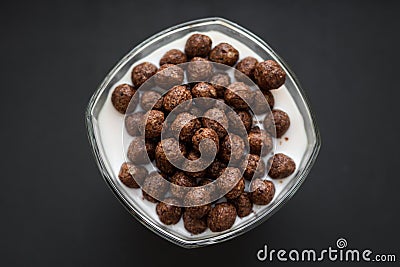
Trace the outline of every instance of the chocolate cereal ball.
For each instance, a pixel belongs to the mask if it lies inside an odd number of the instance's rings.
[[[128,162],[124,162],[126,163],[123,163],[120,169],[118,176],[121,182],[126,186],[130,188],[138,188],[141,186],[138,184],[142,184],[145,178],[148,174],[148,173],[147,169],[141,166],[136,166],[133,164]]]
[[[146,81],[157,72],[157,67],[153,64],[149,62],[144,62],[134,67],[131,74],[131,78],[134,86],[138,88]]]
[[[187,58],[185,54],[181,51],[177,49],[171,49],[164,54],[160,60],[159,65],[162,66],[165,64],[181,64],[186,62],[187,60]]]
[[[127,155],[128,158],[132,163],[137,164],[145,164],[149,163],[149,160],[152,160],[151,155],[153,149],[153,145],[155,147],[153,143],[149,141],[145,141],[143,137],[134,137],[130,144],[128,148]]]
[[[241,137],[235,134],[231,133],[230,134],[225,136],[220,145],[220,150],[218,156],[221,160],[221,161],[226,163],[231,162],[232,165],[232,163],[236,163],[242,159],[245,151],[245,143]]]
[[[142,193],[144,198],[149,201],[155,203],[159,202],[160,200],[164,198],[165,193],[168,191],[169,185],[168,181],[160,174],[157,172],[150,172],[144,181],[142,188]]]
[[[219,232],[224,231],[230,229],[233,225],[236,219],[237,213],[236,214],[236,209],[234,205],[230,203],[224,202],[225,203],[220,203],[216,204],[209,214],[207,220],[207,224],[211,231],[214,232]]]
[[[215,98],[217,97],[217,93],[215,88],[210,84],[205,82],[198,82],[191,90],[193,98]],[[208,99],[197,99],[196,102],[202,106],[206,107],[210,107],[213,103]]]
[[[156,84],[160,87],[164,89],[168,89],[174,86],[182,84],[182,83],[184,79],[184,72],[182,68],[173,64],[163,64],[159,69],[155,75],[154,80]]]
[[[187,67],[188,80],[191,82],[197,82],[206,81],[212,76],[213,72],[213,66],[211,62],[206,59],[199,57],[194,57],[190,62]]]
[[[250,195],[248,192],[243,192],[240,196],[234,199],[228,201],[231,203],[235,206],[237,213],[237,215],[241,218],[245,217],[251,214],[252,213],[253,203],[251,202]]]
[[[172,225],[178,223],[181,217],[182,213],[182,208],[177,205],[179,205],[178,201],[172,198],[168,198],[163,201],[164,202],[159,202],[156,206],[156,212],[161,222],[167,225]]]
[[[201,119],[203,127],[213,129],[218,135],[219,139],[221,139],[227,134],[228,124],[228,119],[224,111],[221,110],[217,108],[213,108],[206,111]]]
[[[235,110],[237,111],[232,111],[228,112],[227,116],[229,120],[229,129],[230,131],[243,134],[243,127],[248,132],[250,131],[253,124],[253,116],[248,111],[244,110]]]
[[[140,105],[142,108],[143,109],[147,111],[151,109],[161,110],[163,106],[163,97],[158,92],[150,90],[151,91],[147,91],[143,92],[143,93],[140,100]]]
[[[275,109],[265,117],[263,124],[266,131],[270,133],[272,135],[276,134],[274,135],[278,138],[281,138],[287,131],[290,126],[290,119],[287,113],[281,110]]]
[[[170,127],[170,129],[174,137],[177,138],[179,135],[179,140],[184,141],[182,142],[190,143],[192,139],[192,137],[197,130],[201,128],[201,123],[199,119],[195,116],[189,113],[185,112],[178,114],[175,119],[172,123]]]
[[[186,55],[190,58],[197,57],[207,57],[211,49],[212,44],[212,40],[208,36],[201,34],[192,34],[188,39],[185,45],[185,51]]]
[[[266,167],[264,162],[262,158],[261,158],[257,155],[252,154],[248,154],[245,159],[242,163],[241,165],[241,169],[244,170],[243,175],[243,177],[247,180],[251,180],[254,178],[260,178],[264,176]]]
[[[286,74],[279,64],[272,60],[268,60],[258,63],[254,71],[254,78],[259,87],[263,90],[268,90],[277,89],[285,83]]]
[[[185,229],[189,232],[196,235],[197,234],[203,233],[207,228],[207,224],[206,217],[199,219],[193,218],[186,212],[184,212],[183,217],[183,221]]]
[[[226,103],[230,106],[235,109],[248,109],[249,105],[251,105],[252,101],[252,92],[248,86],[245,83],[241,82],[235,82],[231,84],[230,84],[225,91],[224,98]]]
[[[190,217],[199,219],[205,216],[209,213],[211,209],[210,198],[210,193],[205,188],[201,187],[195,187],[197,188],[192,188],[186,195],[184,200],[185,210],[186,212]]]
[[[254,70],[258,62],[254,57],[249,56],[244,58],[240,61],[238,63],[236,66],[236,69],[247,76],[248,77],[253,80],[254,78]],[[235,72],[235,77],[238,79],[242,79],[241,75],[240,74]]]
[[[127,84],[122,84],[117,86],[114,90],[112,94],[111,99],[113,105],[117,111],[123,114],[125,114],[131,100],[134,96],[136,92],[136,90],[131,85]],[[133,110],[135,109],[137,102],[137,97],[135,97],[130,109]]]
[[[270,135],[263,130],[258,127],[253,127],[250,131],[248,135],[248,140],[250,148],[250,153],[256,155],[265,156],[272,150],[273,146],[273,141]]]
[[[209,55],[209,59],[214,62],[231,66],[235,65],[239,57],[239,52],[234,47],[227,43],[220,43],[211,50]]]
[[[182,201],[184,197],[186,192],[179,187],[194,187],[197,185],[195,179],[186,175],[184,172],[178,171],[171,178],[171,186],[170,191],[171,189],[171,194],[175,197],[180,201]]]
[[[217,181],[217,185],[221,193],[225,193],[225,197],[228,199],[233,199],[237,197],[242,193],[244,192],[245,187],[245,183],[241,173],[239,169],[237,168],[231,167],[227,167],[220,177],[215,181]]]
[[[217,73],[211,77],[210,82],[214,87],[216,90],[218,99],[219,98],[224,98],[224,95],[225,89],[231,82],[229,75],[222,73]]]
[[[253,104],[251,107],[253,112],[258,115],[261,114],[265,113],[268,111],[272,110],[273,107],[275,102],[274,98],[271,92],[269,91],[264,91],[257,90],[253,91]]]
[[[210,178],[211,177],[212,179],[216,179],[222,175],[222,174],[225,170],[227,166],[226,164],[221,161],[217,159],[215,159],[210,165],[207,169],[207,172]]]
[[[178,107],[183,109],[189,107],[192,101],[188,102],[192,99],[191,91],[186,88],[188,87],[181,85],[177,85],[170,89],[164,96],[163,104],[164,108],[167,112],[171,112],[174,108]],[[188,101],[184,105],[183,103],[186,101]],[[180,105],[182,104],[182,108]]]
[[[129,135],[133,136],[137,136],[141,135],[141,129],[143,129],[143,125],[140,125],[144,123],[144,112],[137,112],[132,114],[126,115],[125,120],[125,126],[127,131]]]
[[[145,122],[145,126],[144,133],[147,139],[148,138],[157,138],[161,136],[161,134],[163,127],[164,118],[164,114],[162,111],[156,110],[149,110],[144,116]]]
[[[289,176],[295,171],[296,167],[296,165],[292,158],[282,153],[278,153],[269,159],[268,165],[270,166],[270,167],[268,175],[272,178],[274,179],[278,179],[285,178]]]
[[[186,149],[184,145],[179,143],[176,139],[172,138],[167,138],[169,139],[164,139],[160,141],[157,145],[155,152],[155,159],[157,168],[162,172],[171,175],[176,171],[175,166],[171,163],[178,164],[183,158],[183,154],[185,154],[185,149]]]
[[[275,192],[275,187],[274,185],[270,180],[254,179],[250,186],[250,197],[253,203],[257,205],[265,205],[269,204],[272,200],[274,196]]]
[[[213,152],[218,153],[219,147],[219,140],[218,135],[213,129],[207,128],[201,128],[195,132],[192,138],[193,149],[196,151],[200,151],[200,144],[203,140],[204,144],[203,147],[202,145],[203,151],[201,151],[207,155],[213,154]],[[215,143],[214,144],[213,146],[211,142]]]

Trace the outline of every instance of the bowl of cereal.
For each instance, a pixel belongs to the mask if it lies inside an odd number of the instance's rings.
[[[133,216],[149,229],[166,239],[178,245],[189,248],[205,246],[228,240],[242,234],[265,221],[287,202],[304,181],[318,154],[320,146],[320,137],[310,106],[298,81],[285,62],[262,40],[241,26],[222,18],[207,18],[181,24],[158,33],[138,45],[117,63],[94,93],[86,110],[86,121],[89,139],[97,164],[105,180],[115,195]]]

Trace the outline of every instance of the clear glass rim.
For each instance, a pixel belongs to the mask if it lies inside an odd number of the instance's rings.
[[[123,206],[140,222],[149,229],[181,247],[190,248],[200,247],[226,241],[244,233],[258,226],[269,218],[283,206],[296,192],[305,180],[313,165],[319,152],[321,144],[321,139],[319,131],[315,121],[315,116],[312,112],[306,95],[293,71],[288,66],[286,62],[264,41],[246,29],[237,24],[223,18],[217,17],[211,17],[186,22],[169,28],[154,35],[142,42],[124,56],[112,69],[104,79],[91,98],[87,107],[85,115],[85,120],[88,137],[97,165],[105,181]],[[129,59],[168,33],[172,33],[178,30],[183,30],[195,26],[209,25],[207,24],[219,24],[228,28],[233,29],[252,41],[265,50],[269,52],[272,57],[281,64],[299,92],[301,99],[307,107],[306,111],[312,126],[315,136],[313,144],[308,143],[308,146],[312,146],[312,150],[302,170],[298,173],[296,182],[279,200],[252,220],[231,230],[212,237],[206,237],[202,239],[186,239],[179,237],[157,225],[152,219],[147,217],[133,206],[125,196],[120,192],[112,181],[113,179],[107,170],[107,168],[99,149],[99,143],[96,138],[93,111],[93,109],[98,101],[101,94],[106,88],[108,82],[119,70],[122,65]]]

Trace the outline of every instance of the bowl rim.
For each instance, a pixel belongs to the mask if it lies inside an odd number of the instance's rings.
[[[136,46],[125,55],[109,72],[91,97],[85,113],[85,121],[89,142],[98,167],[106,183],[123,206],[141,223],[147,228],[159,235],[175,244],[185,248],[190,248],[201,247],[226,241],[245,233],[263,223],[285,205],[297,191],[305,180],[313,165],[319,152],[321,144],[321,137],[316,123],[315,116],[311,109],[309,101],[296,76],[285,61],[263,40],[248,30],[239,25],[224,18],[218,17],[209,17],[185,22],[168,28],[153,35]],[[118,190],[114,183],[111,182],[113,178],[107,170],[106,164],[103,159],[95,133],[95,126],[93,110],[99,100],[99,97],[106,88],[107,83],[117,73],[121,66],[125,64],[127,60],[167,34],[179,30],[196,26],[209,25],[214,25],[218,24],[240,33],[271,54],[272,57],[280,63],[293,82],[300,95],[301,99],[305,104],[309,118],[308,119],[313,127],[313,131],[315,135],[314,143],[307,146],[312,146],[312,150],[303,168],[298,174],[298,179],[284,195],[270,207],[269,211],[254,219],[254,221],[241,225],[236,228],[221,233],[215,236],[192,240],[179,237],[157,225],[155,221],[147,217],[130,204],[129,200]]]

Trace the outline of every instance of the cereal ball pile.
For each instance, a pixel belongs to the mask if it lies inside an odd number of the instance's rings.
[[[278,63],[272,60],[261,61],[251,56],[240,58],[240,53],[233,45],[224,42],[214,45],[210,37],[201,33],[190,35],[184,48],[168,50],[159,60],[159,68],[153,62],[143,62],[134,66],[131,73],[132,84],[125,83],[116,86],[110,95],[112,104],[118,112],[125,115],[125,127],[131,142],[127,148],[127,161],[122,163],[118,176],[120,182],[130,190],[141,188],[144,200],[155,203],[155,212],[163,224],[170,225],[177,224],[181,219],[186,230],[193,235],[201,234],[208,229],[214,233],[229,230],[238,218],[243,218],[252,214],[254,205],[268,205],[273,201],[275,194],[274,180],[289,177],[296,171],[295,161],[287,155],[280,153],[272,155],[274,140],[282,138],[290,128],[289,114],[279,109],[274,109],[275,101],[272,90],[278,89],[285,83],[286,73]],[[235,72],[230,73],[222,71],[220,67],[213,66],[213,62],[237,68]],[[211,161],[207,156],[212,155]]]

